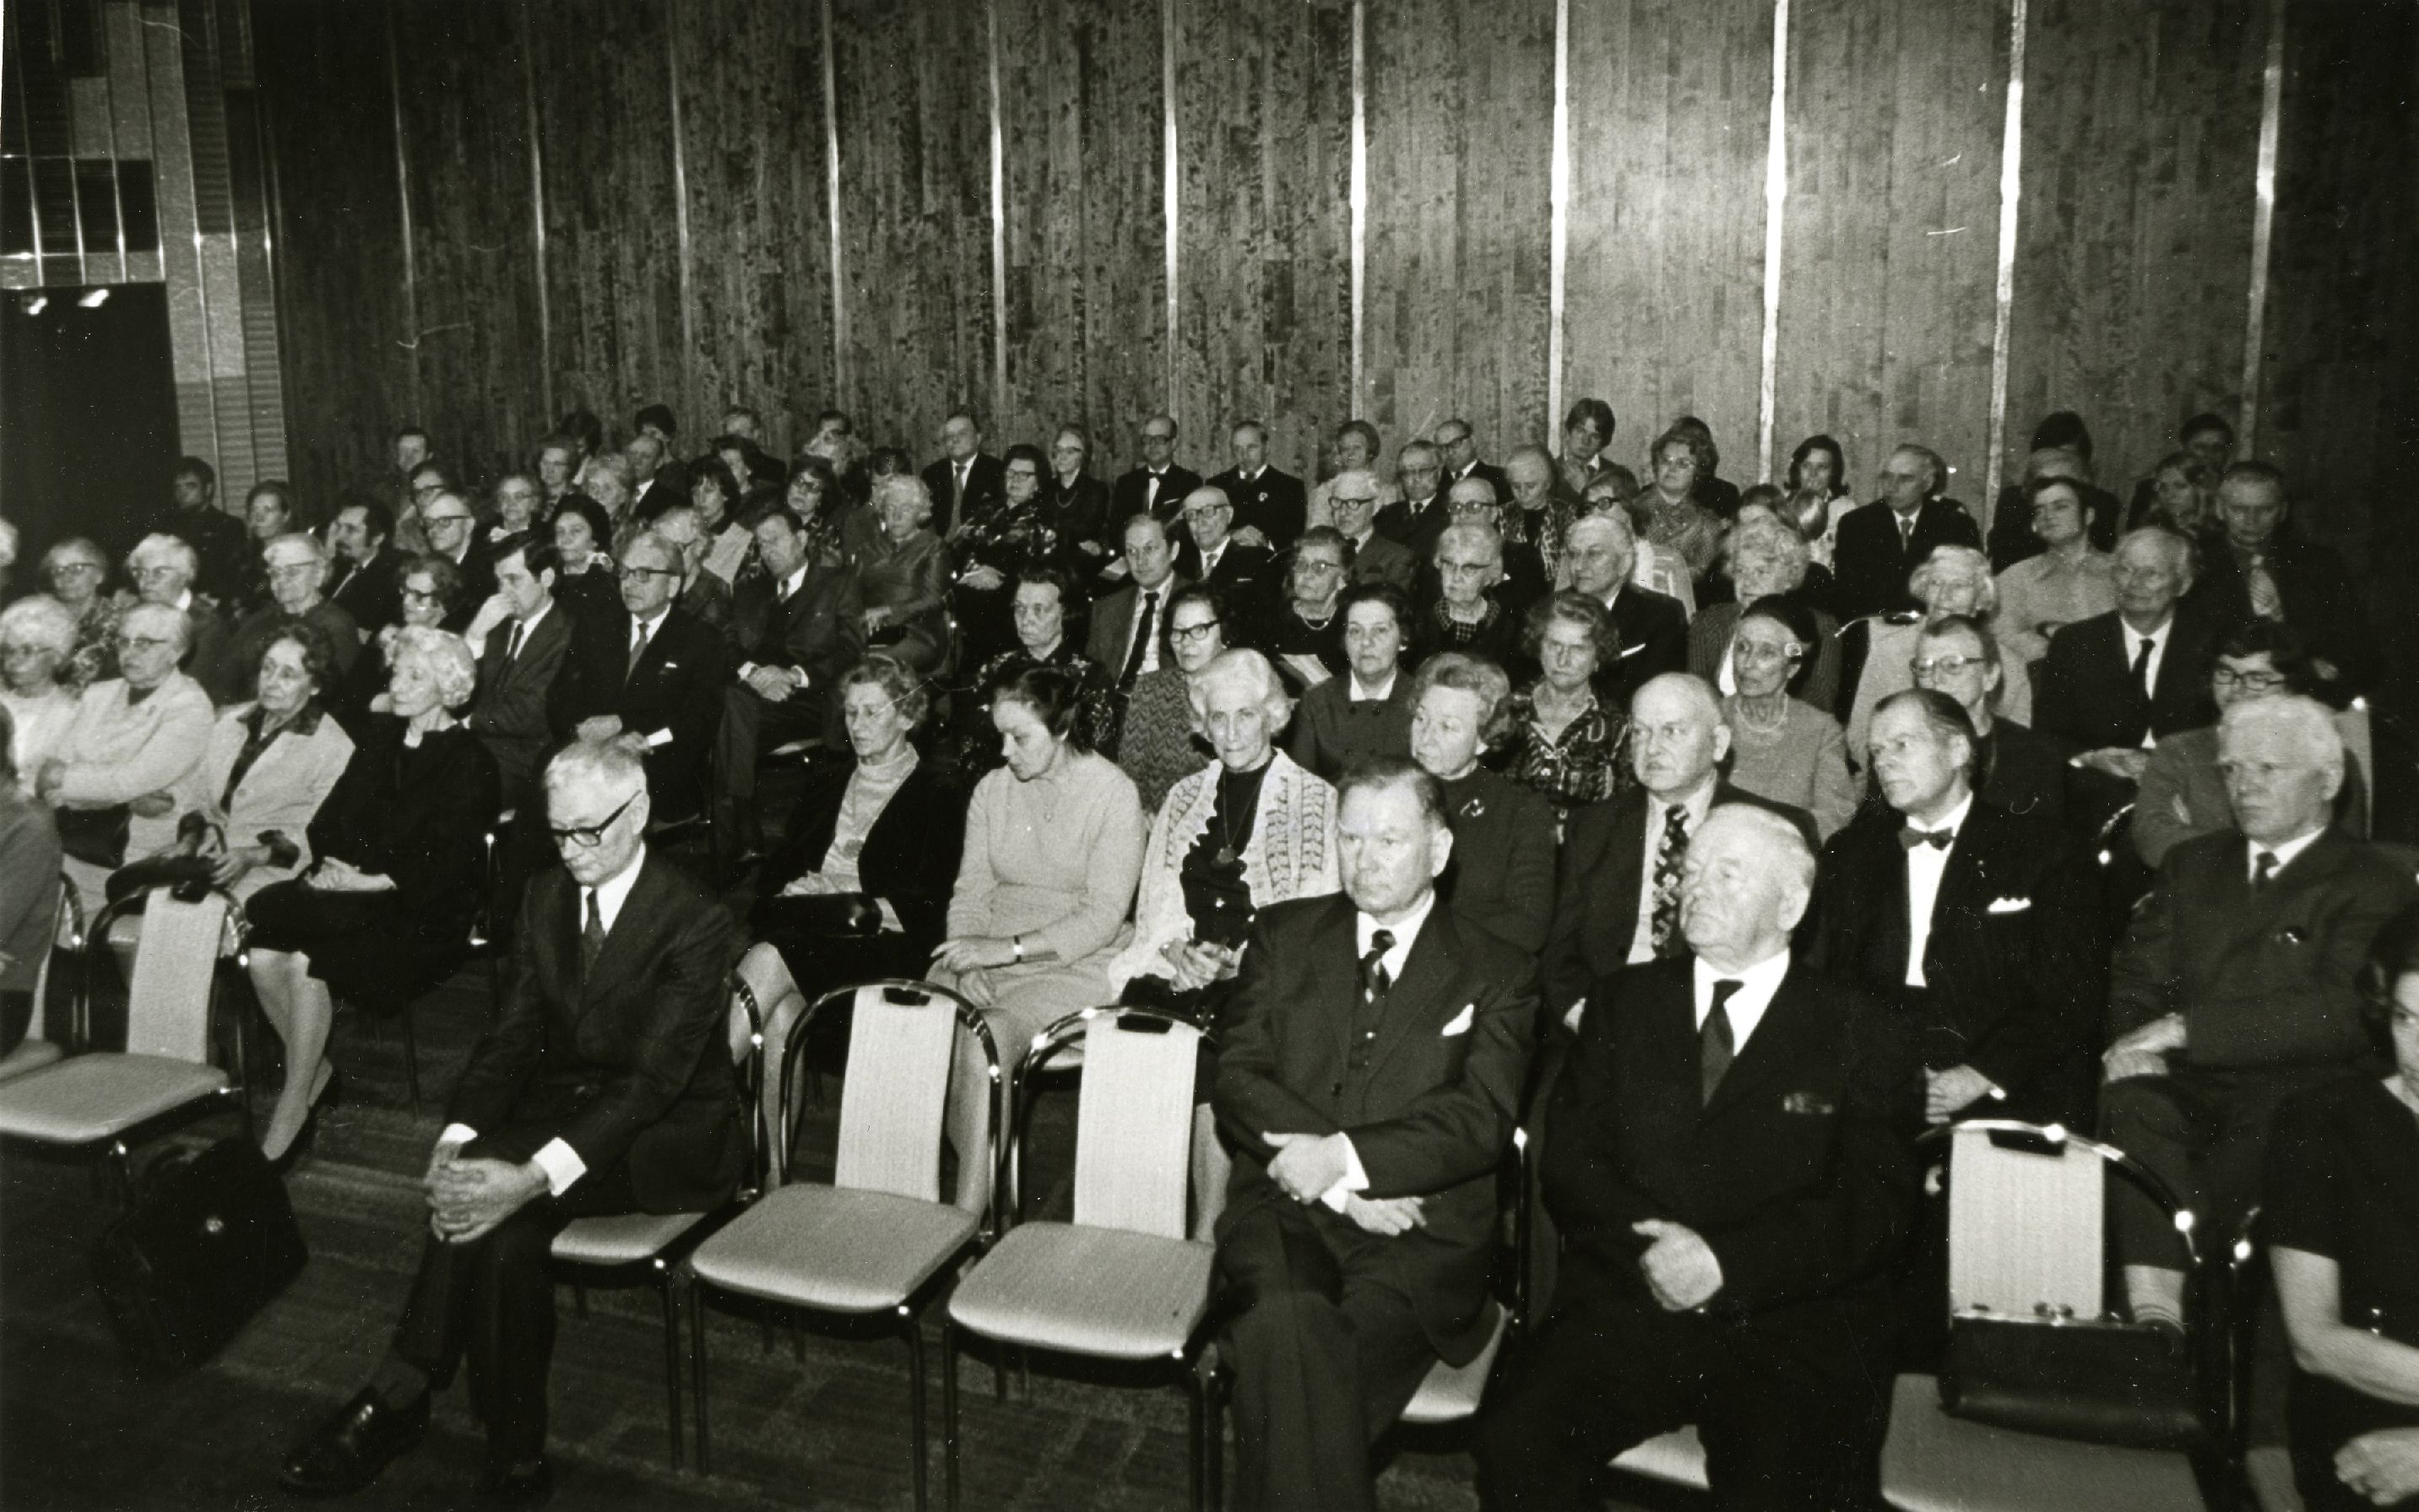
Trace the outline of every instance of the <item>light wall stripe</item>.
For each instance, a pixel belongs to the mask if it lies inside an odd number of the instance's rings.
[[[1765,182],[1765,230],[1764,255],[1764,299],[1759,386],[1758,481],[1769,483],[1774,474],[1778,347],[1787,186],[1786,107],[1791,0],[1775,0],[1771,63],[1772,70]]]
[[[994,322],[993,397],[992,412],[994,422],[1006,415],[1008,404],[1008,296],[1006,285],[1003,107],[1001,94],[1000,44],[997,0],[986,0],[988,52],[991,234],[991,255]]]
[[[2276,172],[2279,153],[2288,0],[2272,0],[2270,25],[2262,80],[2261,116],[2256,168],[2252,251],[2247,301],[2239,442],[2242,455],[2254,455],[2259,419],[2264,352],[2264,319],[2271,264]]]
[[[540,389],[543,411],[549,424],[556,414],[554,352],[551,325],[545,195],[544,154],[540,131],[540,115],[535,83],[534,39],[527,0],[518,7],[520,49],[523,59],[531,184],[531,207],[537,317],[540,342]]]
[[[1162,404],[1167,414],[1175,413],[1179,370],[1179,238],[1181,189],[1177,105],[1178,44],[1177,30],[1177,0],[1162,0],[1163,50],[1163,204],[1164,248],[1166,392]]]
[[[1348,175],[1350,329],[1348,416],[1360,414],[1364,401],[1364,339],[1367,186],[1365,0],[1353,0],[1351,14],[1351,86],[1352,113]]]
[[[408,147],[401,95],[400,71],[394,16],[394,0],[389,0],[383,9],[400,214],[401,254],[403,275],[404,320],[413,423],[417,424],[423,405],[419,317]]]
[[[675,200],[676,270],[682,349],[676,371],[692,371],[697,350],[689,203],[686,175],[684,119],[679,85],[681,64],[681,6],[671,5],[666,8],[667,76],[671,140],[672,184]]]
[[[1546,428],[1554,437],[1564,410],[1564,323],[1570,186],[1569,42],[1569,0],[1556,0],[1555,16],[1552,132],[1549,162],[1548,317]]]
[[[827,225],[831,283],[833,355],[832,365],[834,390],[840,405],[854,409],[853,368],[842,252],[840,146],[838,134],[832,0],[821,0],[822,79],[827,198]]]
[[[2011,22],[2010,75],[2005,102],[2000,182],[2000,207],[1995,275],[1995,301],[1988,433],[1982,502],[1986,526],[1998,500],[2006,442],[2006,412],[2015,258],[2020,208],[2023,99],[2025,83],[2027,0],[2014,0]]]

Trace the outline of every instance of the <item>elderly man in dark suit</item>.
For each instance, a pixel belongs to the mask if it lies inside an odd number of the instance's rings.
[[[554,1304],[547,1257],[555,1234],[576,1217],[633,1212],[674,1213],[713,1209],[735,1191],[747,1149],[726,1044],[724,981],[740,945],[725,913],[710,895],[646,849],[647,796],[639,759],[620,745],[581,742],[556,755],[546,772],[547,818],[563,862],[531,887],[494,1026],[471,1054],[424,1179],[431,1233],[391,1350],[363,1389],[302,1441],[284,1462],[283,1483],[302,1494],[337,1495],[362,1489],[425,1433],[431,1399],[468,1352],[488,1440],[482,1490],[503,1504],[537,1504],[551,1489],[544,1451]]]
[[[620,573],[620,606],[575,626],[566,664],[556,681],[549,715],[556,739],[605,740],[625,733],[637,736],[644,745],[651,811],[659,825],[694,818],[706,804],[709,763],[722,713],[729,671],[723,640],[717,631],[673,602],[685,572],[680,548],[650,532],[636,536],[624,548]]]
[[[1448,492],[1456,484],[1473,479],[1487,482],[1499,502],[1508,503],[1512,498],[1511,483],[1503,469],[1482,460],[1473,428],[1465,419],[1449,418],[1437,427],[1434,440],[1444,468],[1443,484]]]
[[[1840,520],[1835,548],[1834,607],[1842,621],[1918,608],[1907,586],[1911,573],[1940,545],[1955,545],[1980,548],[1982,541],[1976,523],[1961,503],[1936,496],[1946,481],[1940,457],[1924,447],[1902,446],[1889,455],[1881,471],[1885,498],[1850,511]]]
[[[1130,690],[1138,676],[1160,670],[1165,655],[1167,618],[1173,594],[1189,581],[1174,570],[1175,552],[1165,526],[1156,516],[1143,512],[1128,519],[1123,526],[1121,557],[1132,579],[1127,586],[1104,596],[1093,605],[1086,652],[1092,662],[1113,675],[1121,690]]]
[[[2295,1092],[2376,1063],[2355,981],[2372,940],[2384,922],[2419,896],[2409,871],[2333,827],[2334,801],[2346,771],[2341,743],[2326,707],[2296,694],[2238,702],[2219,722],[2220,761],[2238,827],[2176,844],[2112,962],[2102,1117],[2105,1136],[2157,1172],[2196,1214],[2202,1234],[2229,1236],[2256,1201],[2269,1126],[2277,1104]],[[2137,1319],[2180,1319],[2185,1259],[2178,1238],[2152,1207],[2121,1184],[2111,1200],[2129,1298]]]
[[[2289,501],[2284,475],[2270,463],[2247,459],[2228,466],[2217,488],[2217,512],[2224,528],[2224,548],[2208,552],[2198,594],[2228,626],[2257,618],[2288,625],[2299,634],[2326,682],[2362,687],[2369,662],[2362,601],[2341,560],[2331,548],[2295,534],[2288,525]]]
[[[1231,501],[1234,512],[1233,529],[1240,544],[1277,552],[1289,548],[1306,526],[1307,494],[1303,481],[1268,464],[1268,428],[1255,420],[1236,424],[1230,436],[1231,467],[1208,481]]]
[[[933,529],[946,539],[976,514],[1005,498],[1005,465],[1000,458],[982,451],[982,432],[971,414],[961,410],[948,416],[939,432],[943,456],[924,469],[921,475],[934,505]]]
[[[1380,493],[1376,473],[1364,470],[1348,470],[1331,479],[1329,499],[1336,529],[1353,549],[1348,570],[1349,582],[1386,581],[1407,594],[1413,593],[1421,563],[1409,548],[1379,533],[1373,525]]]
[[[1213,1101],[1220,1127],[1239,1151],[1216,1237],[1228,1322],[1224,1349],[1235,1370],[1240,1506],[1325,1512],[1375,1506],[1368,1445],[1393,1424],[1436,1360],[1467,1364],[1484,1346],[1495,1322],[1485,1293],[1498,1230],[1495,1171],[1511,1139],[1534,1026],[1534,972],[1527,958],[1441,907],[1434,887],[1454,848],[1435,780],[1399,758],[1363,764],[1345,777],[1337,825],[1343,894],[1272,904],[1256,921],[1228,1015]]]
[[[756,763],[765,753],[795,740],[822,746],[830,733],[837,679],[864,650],[863,610],[856,575],[838,563],[815,561],[814,542],[801,518],[785,504],[766,508],[752,530],[764,574],[744,580],[734,598],[732,638],[738,649],[737,679],[728,686],[716,756],[721,792],[732,806],[730,842],[742,852],[758,849],[753,804]]]
[[[1548,1320],[1517,1368],[1489,1393],[1477,1439],[1481,1505],[1504,1512],[1592,1506],[1591,1484],[1613,1455],[1686,1423],[1698,1426],[1716,1505],[1833,1510],[1879,1504],[1878,1458],[1891,1386],[1891,1282],[1917,1201],[1919,1087],[1903,1036],[1873,1001],[1793,960],[1790,939],[1814,883],[1814,859],[1795,826],[1764,810],[1725,804],[1710,814],[1687,855],[1683,912],[1687,955],[1645,964],[1602,982],[1551,1099],[1554,1138],[1542,1154],[1545,1203],[1567,1241],[1563,1280]]]
[[[1272,568],[1273,553],[1266,547],[1247,543],[1235,533],[1236,508],[1225,489],[1213,483],[1196,488],[1183,501],[1181,519],[1188,536],[1176,555],[1176,572],[1186,579],[1219,588],[1245,624],[1256,627],[1269,609],[1282,580]],[[1248,636],[1230,636],[1229,644],[1248,644]]]
[[[428,554],[440,556],[455,565],[463,586],[443,621],[443,628],[467,636],[470,625],[496,589],[494,558],[477,538],[476,517],[467,497],[449,488],[439,491],[422,505],[419,520],[427,536]]]
[[[1664,673],[1684,671],[1687,664],[1687,624],[1686,611],[1676,599],[1631,582],[1637,545],[1626,513],[1616,510],[1582,518],[1571,525],[1563,551],[1573,589],[1604,603],[1617,633],[1620,650],[1612,665],[1600,669],[1595,681],[1599,700],[1609,707],[1624,707],[1646,682]]]
[[[1398,452],[1397,477],[1404,497],[1380,508],[1375,520],[1378,532],[1410,548],[1416,563],[1427,563],[1433,557],[1443,532],[1454,521],[1443,479],[1444,471],[1437,448],[1425,441],[1412,441]]]
[[[1119,476],[1112,487],[1112,518],[1129,520],[1136,514],[1148,513],[1167,526],[1175,523],[1186,496],[1202,485],[1201,475],[1174,461],[1179,428],[1172,417],[1159,413],[1143,421],[1139,433],[1142,465]]]
[[[2066,817],[2069,762],[2075,749],[2070,743],[2000,716],[1995,707],[2003,675],[1999,642],[1986,624],[1964,615],[1949,615],[1924,626],[1917,641],[1913,663],[1914,686],[1946,694],[1964,710],[1976,738],[1973,787],[1983,802],[2010,813],[2059,821]]]

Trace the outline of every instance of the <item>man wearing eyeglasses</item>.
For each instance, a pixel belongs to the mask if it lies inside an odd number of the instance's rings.
[[[680,548],[651,531],[634,537],[624,548],[619,573],[619,605],[575,625],[569,656],[554,687],[549,718],[557,739],[604,740],[629,733],[643,743],[651,810],[660,825],[697,817],[705,803],[709,757],[719,723],[729,671],[721,636],[675,601],[685,572]]]
[[[428,553],[445,558],[455,565],[463,580],[460,594],[449,609],[443,627],[457,634],[466,634],[473,620],[496,592],[495,563],[476,541],[476,517],[465,496],[449,488],[439,492],[421,506],[420,520],[428,541]]]
[[[1267,609],[1272,553],[1265,547],[1247,544],[1233,535],[1236,509],[1225,492],[1212,483],[1195,489],[1184,499],[1181,518],[1188,536],[1176,556],[1176,571],[1187,579],[1219,588],[1245,621],[1256,620]],[[1230,643],[1249,643],[1230,635]]]
[[[1950,615],[1922,626],[1911,665],[1914,687],[1939,691],[1957,701],[1974,726],[1977,739],[1976,790],[1985,803],[2009,812],[2061,821],[2068,817],[2069,762],[2076,749],[2071,743],[2001,715],[1995,707],[2003,677],[2003,651],[1991,629],[1980,621],[1962,615]]]
[[[207,750],[214,718],[208,694],[177,667],[188,647],[188,618],[172,606],[145,601],[125,610],[115,637],[119,674],[85,688],[62,751],[33,775],[37,795],[63,811],[60,828],[69,855],[68,872],[85,897],[100,897],[108,873],[127,858],[147,856],[176,841],[176,805],[164,796],[187,779]],[[123,842],[114,844],[106,813],[118,809],[127,814]],[[67,810],[91,810],[81,819],[69,818]]]
[[[1374,524],[1380,534],[1410,548],[1416,561],[1426,562],[1433,557],[1437,543],[1453,520],[1443,479],[1443,467],[1438,450],[1426,441],[1413,441],[1400,450],[1396,468],[1402,498],[1380,507]]]
[[[199,668],[196,674],[220,706],[254,699],[261,656],[271,640],[294,625],[308,625],[326,644],[338,678],[348,672],[362,645],[351,614],[322,595],[329,569],[326,550],[315,537],[294,532],[274,538],[262,549],[272,602],[246,617],[226,642],[224,653],[210,666]]]
[[[1129,520],[1136,514],[1147,512],[1171,527],[1178,520],[1183,500],[1203,483],[1200,475],[1174,461],[1179,428],[1173,418],[1163,413],[1148,417],[1138,429],[1142,465],[1117,478],[1112,500],[1113,517]]]
[[[452,1379],[467,1352],[487,1436],[481,1494],[504,1504],[540,1504],[552,1489],[545,1454],[547,1386],[554,1325],[548,1250],[557,1232],[579,1216],[712,1211],[736,1191],[747,1152],[726,1036],[726,976],[741,946],[717,902],[644,843],[650,811],[640,758],[620,742],[578,742],[553,757],[545,773],[545,821],[562,861],[532,884],[492,1029],[471,1054],[424,1178],[429,1236],[392,1347],[362,1389],[297,1444],[281,1468],[284,1485],[306,1495],[344,1495],[362,1489],[425,1434],[431,1394]]]
[[[232,629],[223,614],[195,589],[200,558],[193,547],[178,535],[157,533],[144,537],[129,554],[127,567],[138,602],[162,606],[177,611],[186,621],[183,653],[177,666],[196,677],[220,662]]]

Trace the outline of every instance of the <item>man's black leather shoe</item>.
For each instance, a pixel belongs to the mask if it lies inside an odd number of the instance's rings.
[[[390,1462],[419,1444],[429,1422],[429,1395],[424,1392],[403,1410],[392,1408],[373,1390],[366,1387],[291,1451],[280,1473],[281,1483],[287,1490],[306,1496],[347,1495],[371,1484]]]
[[[550,1498],[552,1490],[550,1468],[543,1458],[532,1460],[506,1465],[490,1464],[481,1481],[481,1499],[484,1505],[534,1507],[544,1505]]]

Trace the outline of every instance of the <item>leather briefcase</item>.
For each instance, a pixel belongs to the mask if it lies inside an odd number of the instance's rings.
[[[283,1182],[252,1141],[237,1135],[199,1150],[174,1150],[146,1167],[132,1205],[103,1232],[92,1255],[95,1278],[124,1353],[137,1368],[178,1371],[208,1361],[301,1271],[308,1255]]]
[[[2185,1339],[2165,1331],[2112,1320],[2057,1322],[1962,1315],[1953,1317],[1939,1384],[1944,1408],[1953,1415],[2018,1430],[2127,1446],[2189,1449],[2206,1442],[2211,1428],[2207,1397]]]

